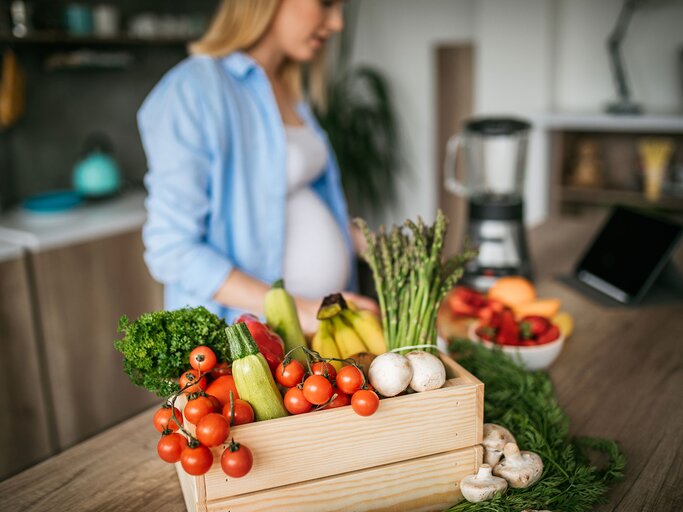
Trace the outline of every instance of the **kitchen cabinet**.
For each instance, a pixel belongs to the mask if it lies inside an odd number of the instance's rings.
[[[21,248],[0,242],[0,322],[0,385],[3,391],[3,412],[0,417],[0,481],[46,458],[56,452],[56,441],[51,426],[45,376],[41,370],[40,357],[32,310],[28,268]]]
[[[117,333],[118,319],[125,314],[134,319],[145,312],[162,309],[162,287],[151,278],[144,262],[141,228],[145,218],[144,192],[138,191],[104,201],[91,203],[71,211],[52,215],[37,215],[19,209],[0,216],[0,240],[23,248],[23,260],[6,271],[12,279],[3,279],[0,300],[5,308],[13,308],[10,317],[16,326],[12,328],[15,350],[13,368],[21,363],[22,347],[37,347],[30,356],[37,360],[35,373],[42,377],[42,388],[34,383],[35,393],[45,392],[30,399],[44,402],[51,435],[49,448],[60,451],[106,429],[159,401],[154,395],[132,384],[122,370],[122,357],[112,344],[121,335]],[[12,423],[11,430],[33,428],[32,422],[25,424]],[[24,282],[21,294],[14,291],[21,287],[13,281]],[[20,411],[27,406],[18,404],[11,411]],[[36,378],[27,376],[29,384]],[[11,383],[3,381],[7,390]]]
[[[64,449],[117,423],[144,409],[159,399],[145,390],[134,386],[123,372],[121,355],[114,349],[113,341],[120,336],[117,332],[118,319],[123,313],[134,319],[144,312],[162,309],[161,287],[153,282],[142,259],[143,248],[140,231],[136,230],[71,246],[29,254],[35,277],[39,327],[44,335],[49,385],[53,396],[58,447]]]

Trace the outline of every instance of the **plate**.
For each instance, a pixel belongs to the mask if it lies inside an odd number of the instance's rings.
[[[24,209],[34,213],[47,214],[63,212],[71,210],[80,205],[83,201],[82,196],[71,190],[57,190],[29,197],[25,199],[22,203]]]

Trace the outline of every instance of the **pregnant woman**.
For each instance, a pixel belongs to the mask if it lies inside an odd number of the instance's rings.
[[[167,73],[146,99],[138,114],[138,124],[148,162],[146,207],[148,215],[143,231],[145,259],[152,275],[163,284],[166,309],[201,305],[230,321],[244,311],[262,314],[264,297],[272,282],[284,276],[287,290],[294,295],[303,329],[312,333],[316,328],[316,312],[323,296],[341,290],[361,307],[377,310],[374,301],[355,294],[355,252],[362,248],[362,236],[350,226],[336,161],[326,135],[319,127],[303,94],[302,66],[307,65],[308,88],[316,100],[322,103],[325,40],[343,28],[343,2],[334,0],[223,0],[205,36],[190,46],[191,55]]]

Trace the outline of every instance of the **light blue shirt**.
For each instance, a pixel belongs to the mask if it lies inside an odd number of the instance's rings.
[[[286,136],[282,120],[268,79],[261,67],[245,53],[236,52],[222,58],[191,56],[167,73],[146,99],[138,113],[138,124],[148,163],[148,172],[145,177],[147,218],[143,231],[146,263],[153,277],[164,285],[165,309],[202,305],[230,322],[241,312],[224,307],[212,298],[233,268],[269,284],[282,277],[285,242],[286,186]],[[338,167],[328,140],[305,103],[299,103],[298,114],[325,140],[329,159],[323,174],[310,186],[329,208],[344,234],[348,255],[355,269],[346,208]],[[347,287],[355,290],[355,271]]]

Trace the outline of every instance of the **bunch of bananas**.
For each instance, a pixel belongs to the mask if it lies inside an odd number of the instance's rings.
[[[367,352],[377,355],[387,352],[383,331],[379,321],[374,314],[368,311],[353,309],[348,306],[340,294],[335,294],[325,298],[318,313],[320,326],[311,343],[311,348],[325,358],[336,358],[345,359],[355,354]],[[342,365],[336,362],[335,366]]]

